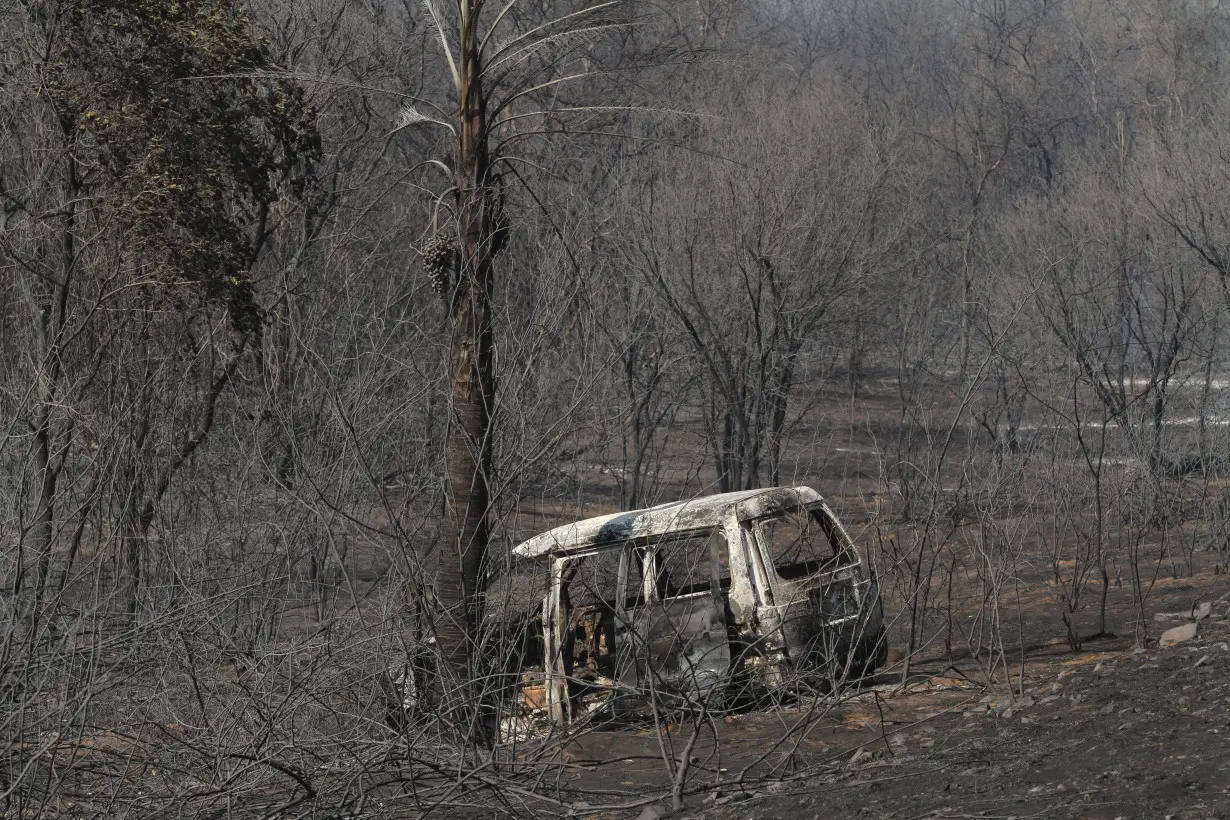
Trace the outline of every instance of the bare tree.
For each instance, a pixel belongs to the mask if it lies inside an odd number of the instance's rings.
[[[764,478],[777,483],[792,391],[803,369],[802,357],[828,321],[870,308],[856,298],[885,269],[892,269],[891,254],[909,222],[909,205],[888,214],[889,202],[904,204],[893,164],[893,132],[853,129],[845,122],[847,139],[834,139],[843,109],[836,99],[802,125],[797,118],[779,122],[771,113],[779,109],[774,95],[750,90],[741,104],[765,112],[759,127],[715,135],[709,149],[717,158],[698,156],[671,161],[679,166],[633,200],[634,230],[644,239],[625,248],[627,262],[640,270],[690,344],[692,357],[705,380],[703,412],[718,488],[729,490],[757,487]],[[790,131],[796,150],[785,156],[772,149],[786,134],[778,128]]]

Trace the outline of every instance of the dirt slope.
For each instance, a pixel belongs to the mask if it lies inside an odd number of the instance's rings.
[[[894,701],[889,725],[866,724],[871,742],[849,755],[841,770],[752,789],[753,794],[713,794],[676,816],[726,819],[864,817],[1224,818],[1230,815],[1230,605],[1225,600],[1210,618],[1201,621],[1195,638],[1173,647],[1134,650],[1123,641],[1078,654],[1058,652],[1028,665],[1024,698],[986,695],[931,717],[941,695],[961,690],[954,679],[949,690],[901,696]]]

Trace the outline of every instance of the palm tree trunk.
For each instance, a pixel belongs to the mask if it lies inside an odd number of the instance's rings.
[[[456,690],[465,706],[477,707],[477,677],[480,673],[477,640],[481,620],[489,534],[491,427],[494,394],[494,344],[491,311],[493,244],[498,205],[489,174],[487,116],[478,46],[476,10],[470,0],[460,0],[459,116],[460,120],[457,177],[457,211],[461,255],[459,277],[450,301],[453,329],[450,360],[451,416],[447,439],[447,469],[444,499],[444,543],[437,572],[436,599],[440,607],[436,631],[443,662],[460,687]],[[469,741],[487,738],[479,715],[465,708],[459,713]]]

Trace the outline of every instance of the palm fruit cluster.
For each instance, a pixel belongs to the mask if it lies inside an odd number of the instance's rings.
[[[459,260],[459,252],[450,235],[443,231],[435,233],[425,241],[421,249],[423,265],[432,288],[438,293],[443,294],[449,289]]]

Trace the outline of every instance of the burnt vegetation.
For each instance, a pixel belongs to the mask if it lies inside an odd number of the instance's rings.
[[[1077,792],[1114,815],[1222,812],[1229,783],[1224,747],[1230,550],[1230,132],[1230,12],[1215,3],[1090,0],[553,2],[462,0],[7,0],[0,5],[0,813],[7,817],[318,817],[723,815],[745,800],[903,816],[916,809],[1061,816]],[[831,511],[806,538],[748,524],[765,561],[715,522],[662,543],[635,534],[573,562],[518,564],[515,546],[562,523],[685,499],[777,487],[815,487]],[[815,664],[775,663],[758,576],[810,601]],[[837,587],[876,582],[884,639],[824,630],[823,619],[860,604]],[[1074,740],[1091,733],[1127,757],[1112,775],[1098,768],[1110,754]],[[939,773],[984,768],[998,798],[971,805],[988,788]],[[1107,784],[1150,770],[1153,792]],[[836,553],[804,555],[812,535]],[[787,796],[806,786],[829,804]]]

